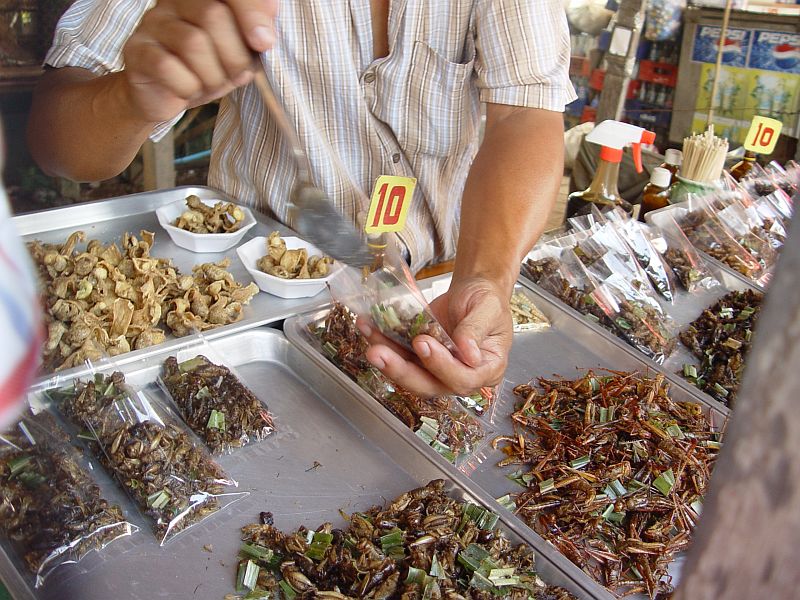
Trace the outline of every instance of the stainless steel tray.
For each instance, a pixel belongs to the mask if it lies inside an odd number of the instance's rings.
[[[648,223],[661,230],[664,230],[665,218],[672,216],[677,221],[679,216],[683,216],[687,210],[687,203],[683,202],[676,204],[667,206],[650,212],[645,215],[645,219]],[[712,257],[698,248],[697,250],[705,259],[719,270],[726,273],[734,278],[739,279],[752,287],[761,291],[765,291],[765,286],[747,277],[720,261]]]
[[[155,242],[152,251],[153,256],[170,258],[183,273],[190,273],[194,265],[205,262],[215,262],[227,257],[231,259],[230,271],[239,282],[247,284],[253,280],[237,256],[235,247],[223,253],[193,253],[174,244],[167,233],[160,226],[154,213],[157,208],[194,194],[204,199],[236,200],[213,188],[189,186],[126,196],[21,215],[14,218],[14,224],[26,241],[39,240],[49,243],[63,242],[74,230],[84,230],[88,237],[106,242],[119,241],[125,232],[137,233],[143,229],[155,232]],[[245,308],[243,318],[235,323],[204,332],[208,339],[265,324],[272,323],[327,300],[327,290],[315,297],[289,300],[260,291]],[[267,235],[276,229],[286,235],[295,235],[290,230],[265,215],[253,211],[257,224],[243,237],[242,244],[254,237]],[[142,356],[153,349],[149,348],[129,353],[119,360]],[[168,334],[166,344],[174,343],[177,338]],[[81,367],[64,373],[78,373]]]
[[[536,305],[551,322],[551,328],[538,332],[521,332],[515,334],[504,387],[492,413],[492,420],[499,433],[512,433],[513,429],[510,418],[514,405],[513,387],[539,376],[547,377],[557,374],[567,377],[577,374],[577,369],[604,368],[644,372],[663,372],[672,385],[672,397],[680,401],[689,401],[700,404],[714,427],[723,428],[729,414],[728,409],[662,367],[651,362],[633,348],[629,348],[611,334],[591,326],[575,311],[536,288],[533,284],[524,281],[519,284],[531,297]],[[319,325],[327,312],[328,306],[285,320],[284,330],[289,340],[314,359],[317,364],[363,401],[371,400],[369,396],[325,358],[310,342],[310,336],[306,333],[310,324]],[[492,498],[496,499],[506,494],[521,491],[520,487],[507,477],[516,467],[501,469],[495,465],[506,456],[488,445],[481,454],[459,469]],[[542,540],[519,519],[518,527],[528,531],[528,535]],[[673,576],[678,576],[680,558],[677,558],[670,570]],[[442,277],[426,286],[429,290],[442,285]],[[384,420],[396,421],[385,409],[381,415]],[[506,515],[510,515],[496,503],[494,509]]]
[[[260,511],[272,511],[277,526],[285,530],[305,525],[313,528],[326,521],[342,526],[339,508],[347,512],[362,510],[436,478],[448,479],[454,497],[472,500],[491,507],[492,498],[434,453],[420,452],[419,439],[394,420],[382,415],[384,409],[369,398],[353,394],[350,387],[320,367],[320,363],[288,342],[281,332],[268,328],[257,328],[208,341],[215,353],[223,356],[275,415],[277,431],[265,440],[239,450],[218,461],[249,495],[160,548],[144,521],[131,519],[143,529],[136,535],[89,556],[76,565],[60,566],[40,590],[32,591],[12,567],[7,556],[0,552],[0,573],[15,598],[64,600],[182,598],[220,599],[233,591],[240,526],[257,522]],[[610,597],[537,536],[532,542],[530,533],[506,512],[500,520],[513,542],[530,542],[537,554],[537,568],[543,580],[563,586],[582,598]],[[162,398],[163,391],[155,382],[162,363],[171,352],[163,350],[121,367],[129,381]],[[210,543],[212,551],[203,550]]]

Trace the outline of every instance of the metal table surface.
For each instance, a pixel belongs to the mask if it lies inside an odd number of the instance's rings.
[[[83,230],[89,239],[97,239],[105,243],[120,241],[123,234],[130,231],[138,236],[140,229],[155,232],[155,241],[151,253],[155,257],[170,258],[181,272],[190,274],[193,266],[205,262],[215,262],[227,257],[232,261],[229,270],[238,282],[246,285],[253,280],[237,256],[235,247],[221,253],[195,253],[175,245],[159,224],[155,212],[157,208],[194,194],[202,198],[236,202],[236,200],[219,191],[204,186],[186,186],[73,205],[13,217],[14,223],[26,241],[39,240],[46,243],[62,243],[75,230]],[[327,290],[315,297],[298,299],[285,299],[260,291],[244,309],[241,321],[203,332],[205,337],[214,338],[257,326],[276,322],[304,309],[327,301]],[[284,235],[296,235],[291,230],[253,209],[257,224],[247,232],[239,245],[257,236],[266,236],[277,229]],[[145,348],[119,357],[120,361],[134,360],[151,352],[154,348]],[[167,331],[167,340],[164,345],[173,345],[181,342]],[[82,367],[63,372],[68,375],[80,372]]]
[[[39,590],[31,590],[30,579],[20,575],[16,558],[9,558],[7,544],[0,545],[0,575],[16,599],[60,600],[196,598],[220,599],[233,591],[240,526],[257,522],[260,511],[272,511],[277,527],[288,531],[301,525],[316,527],[327,520],[338,526],[344,525],[339,509],[349,512],[362,510],[437,478],[448,479],[452,496],[491,505],[492,499],[435,453],[421,452],[415,437],[372,400],[359,398],[292,344],[278,330],[262,327],[209,340],[208,345],[229,364],[275,415],[276,432],[264,440],[240,449],[218,461],[239,484],[239,489],[251,493],[160,547],[146,520],[126,501],[127,516],[142,529],[136,534],[112,544],[99,553],[94,552],[75,565],[60,566]],[[607,597],[585,580],[577,569],[547,545],[535,547],[538,573],[547,581],[568,588],[582,598]],[[161,364],[172,352],[165,350],[121,367],[130,383],[140,386],[158,399],[164,391],[155,383]],[[527,532],[509,514],[501,515],[501,524],[514,542],[528,541]],[[187,343],[184,350],[175,347],[179,361],[194,355],[197,347]],[[106,475],[94,474],[105,490],[110,484]]]

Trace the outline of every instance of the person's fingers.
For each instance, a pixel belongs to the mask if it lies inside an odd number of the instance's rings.
[[[155,39],[164,48],[184,63],[188,69],[192,71],[200,82],[203,92],[223,88],[230,81],[227,72],[219,60],[215,44],[208,32],[186,21],[178,19],[164,19],[159,28]]]
[[[469,395],[481,387],[488,385],[494,385],[502,380],[507,361],[504,353],[491,347],[483,352],[479,367],[471,367],[457,358],[445,347],[433,338],[429,336],[418,336],[413,343],[415,351],[422,365],[426,371],[453,393],[460,395]]]
[[[447,386],[438,380],[434,376],[412,360],[408,360],[387,346],[379,344],[368,347],[367,358],[371,363],[396,384],[401,386],[411,392],[424,397],[430,397],[444,395],[451,393]]]
[[[458,321],[453,331],[452,338],[458,349],[464,362],[473,367],[479,367],[484,359],[482,348],[484,341],[492,334],[503,329],[505,319],[511,319],[507,312],[501,304],[498,297],[487,290],[479,290],[468,298],[463,317]]]
[[[126,71],[131,75],[131,83],[135,85],[152,86],[157,85],[177,97],[187,100],[199,94],[202,90],[202,83],[194,73],[183,61],[155,41],[144,36],[138,36],[131,39],[125,49]],[[140,73],[147,75],[136,75]]]
[[[239,28],[251,49],[260,52],[270,49],[274,44],[276,38],[274,21],[277,15],[278,7],[278,0],[224,0],[234,14]],[[191,3],[196,0],[182,0]]]
[[[391,349],[406,360],[413,360],[413,353],[393,341],[382,334],[374,325],[371,320],[363,317],[358,317],[356,323],[359,330],[366,339],[369,345],[380,345],[385,346]]]

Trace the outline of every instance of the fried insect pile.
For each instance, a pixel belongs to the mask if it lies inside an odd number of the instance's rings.
[[[476,505],[453,500],[444,492],[444,480],[436,480],[423,487],[404,493],[384,508],[378,507],[351,516],[346,530],[334,529],[329,522],[312,531],[301,528],[293,534],[285,534],[272,525],[269,513],[262,513],[262,523],[243,527],[236,590],[253,598],[279,593],[288,600],[296,597],[341,600],[352,598],[419,600],[423,598],[470,599],[507,598],[517,600],[569,600],[575,597],[564,589],[546,585],[536,574],[533,553],[526,545],[514,546],[496,527],[498,516]]]
[[[680,226],[686,236],[697,249],[701,250],[745,276],[751,279],[756,279],[763,268],[754,257],[740,247],[736,241],[714,224],[712,220],[708,219],[704,211],[694,211],[686,215]]]
[[[85,232],[79,231],[70,235],[65,244],[28,243],[28,249],[39,269],[48,333],[43,353],[45,370],[67,369],[107,355],[113,356],[161,343],[166,339],[163,324],[177,337],[241,320],[243,308],[259,290],[254,282],[243,288],[227,270],[229,259],[216,263],[206,263],[194,267],[192,275],[182,275],[170,260],[149,256],[155,234],[143,230],[138,238],[131,234],[124,234],[121,248],[115,244],[106,245],[91,239],[82,251],[77,246],[85,240]]]
[[[326,357],[380,402],[385,407],[441,454],[453,462],[457,456],[468,454],[484,436],[481,424],[469,414],[456,408],[452,399],[444,397],[424,399],[394,384],[370,364],[366,358],[368,343],[356,326],[354,316],[343,304],[335,303],[325,320],[324,326],[311,331],[319,340]]]
[[[271,233],[266,242],[266,254],[257,261],[256,265],[259,270],[271,275],[285,279],[311,279],[327,277],[334,262],[332,258],[322,255],[308,255],[308,250],[304,248],[289,250],[279,232],[275,231]]]
[[[0,530],[17,548],[30,572],[40,574],[57,565],[62,554],[64,560],[78,560],[91,550],[101,548],[115,539],[132,532],[132,527],[125,519],[119,506],[109,504],[101,495],[99,488],[86,474],[77,463],[77,453],[66,444],[66,436],[60,440],[37,434],[34,445],[18,427],[4,434],[0,449]]]
[[[179,228],[194,233],[205,234],[212,233],[230,233],[238,230],[245,217],[244,212],[235,204],[228,202],[217,202],[213,207],[206,205],[197,195],[189,195],[186,199],[187,209],[175,220],[174,225]]]
[[[763,297],[760,293],[750,290],[742,292],[730,292],[713,305],[707,309],[680,334],[680,339],[701,362],[700,366],[685,365],[682,374],[692,383],[721,402],[730,406],[734,403],[743,372],[745,358],[750,349],[752,335],[760,310]]]
[[[193,359],[179,364],[175,357],[169,357],[164,364],[162,380],[186,422],[205,443],[213,453],[220,454],[253,441],[259,441],[274,431],[273,417],[252,391],[247,388],[227,367],[213,363],[204,356],[198,356]]]
[[[671,589],[665,574],[674,555],[688,546],[720,445],[699,404],[672,401],[662,374],[652,378],[616,371],[601,376],[590,371],[577,380],[539,378],[538,386],[523,384],[513,390],[520,400],[512,417],[518,432],[493,441],[507,456],[499,466],[520,465],[524,466],[510,477],[528,489],[515,497],[513,509],[534,529],[589,574],[615,592],[646,592],[652,598]]]
[[[89,447],[100,462],[134,500],[142,511],[153,520],[153,529],[160,539],[166,539],[218,510],[220,506],[216,496],[222,493],[229,482],[221,468],[174,423],[162,423],[155,418],[143,419],[148,410],[135,401],[126,386],[123,374],[117,372],[110,376],[96,375],[94,380],[76,381],[73,387],[49,392],[59,408],[76,427],[89,430],[83,435],[90,439]]]

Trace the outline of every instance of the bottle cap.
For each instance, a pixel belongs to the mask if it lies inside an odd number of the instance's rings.
[[[683,156],[681,151],[677,149],[668,149],[665,153],[665,163],[672,165],[679,166],[682,164],[682,160]]]
[[[662,188],[668,188],[670,185],[672,175],[670,171],[664,168],[660,167],[655,167],[651,173],[650,182],[652,184]]]

